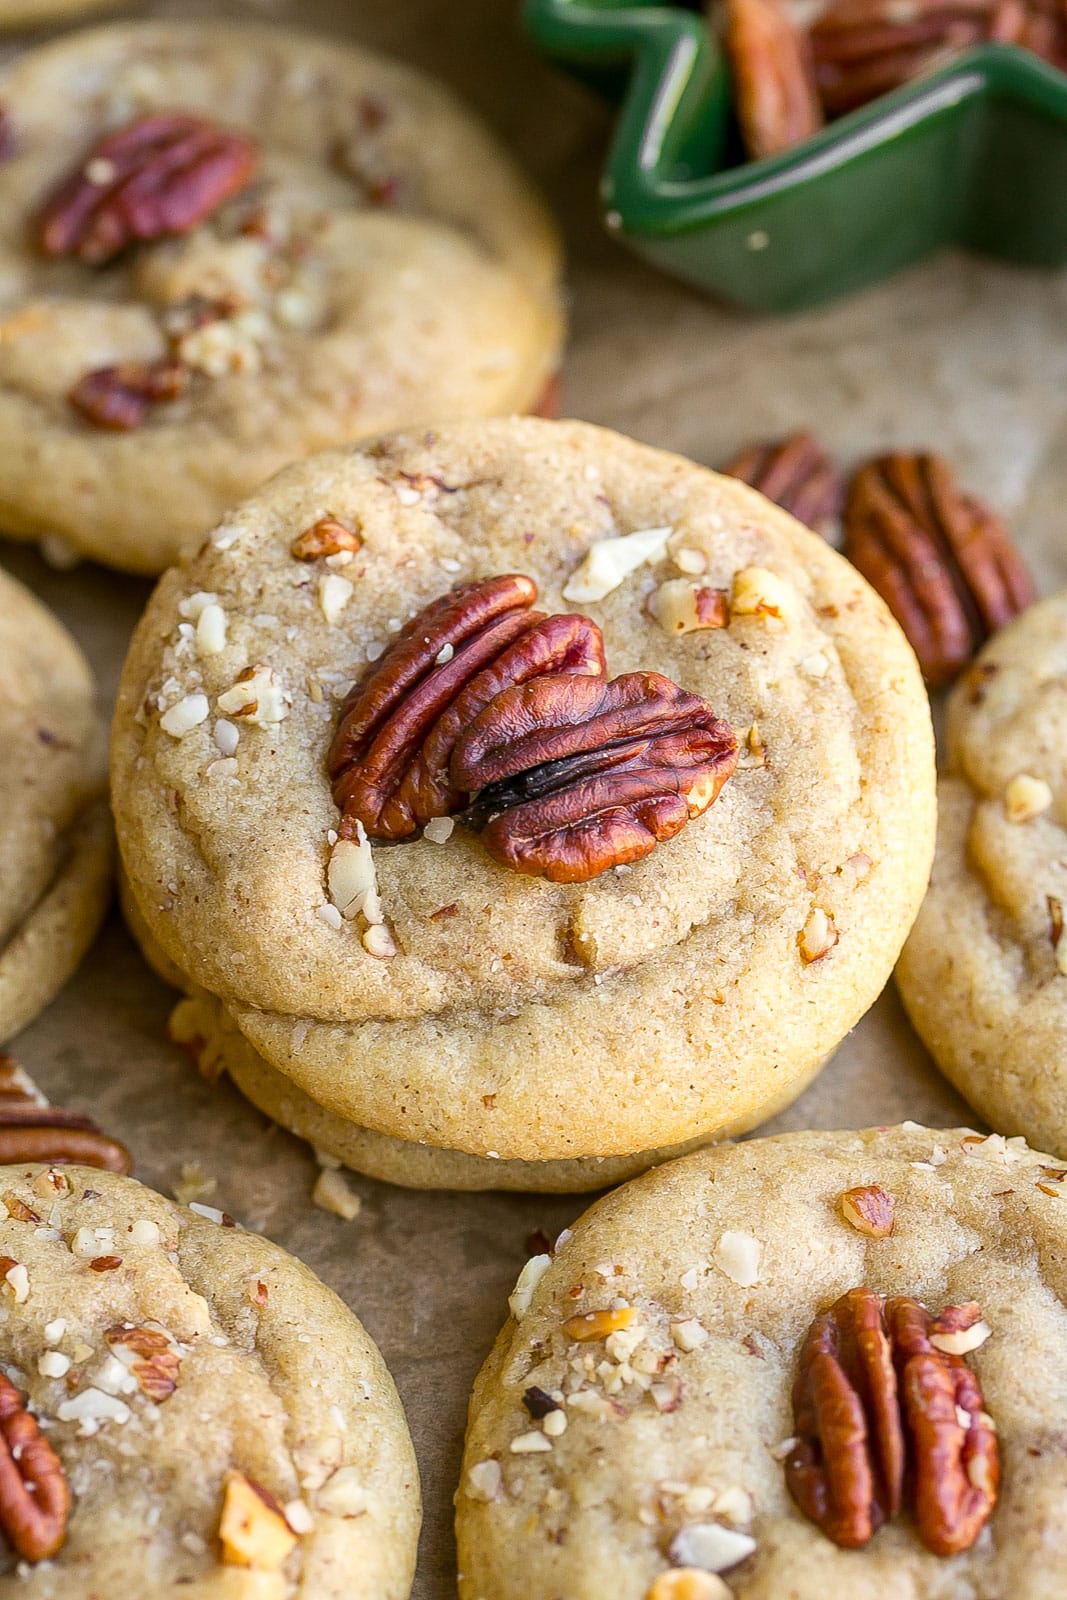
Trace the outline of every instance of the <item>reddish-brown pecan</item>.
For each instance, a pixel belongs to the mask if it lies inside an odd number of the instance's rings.
[[[844,497],[844,480],[836,464],[811,433],[801,431],[778,441],[755,444],[742,451],[722,470],[756,489],[812,529],[823,532],[839,516]]]
[[[328,762],[336,801],[344,813],[343,831],[351,832],[361,822],[370,838],[409,838],[425,821],[461,810],[470,796],[449,779],[450,758],[460,732],[501,690],[546,672],[603,676],[604,661],[601,631],[588,618],[568,614],[548,616],[530,609],[538,591],[532,579],[521,575],[508,575],[457,587],[423,610],[401,633],[368,677],[351,691],[344,704]]]
[[[901,1403],[913,1468],[915,1513],[920,1538],[929,1550],[943,1557],[971,1548],[995,1507],[999,1484],[999,1458],[995,1428],[985,1409],[979,1380],[960,1356],[947,1353],[931,1344],[931,1336],[971,1327],[978,1317],[978,1306],[949,1307],[935,1319],[918,1301],[904,1296],[888,1300],[886,1314],[897,1369]]]
[[[747,151],[754,160],[785,151],[818,131],[824,122],[814,81],[809,41],[803,32],[795,26],[780,0],[726,0],[724,41],[733,71],[737,114]]]
[[[328,516],[320,519],[300,533],[292,542],[290,549],[294,559],[308,562],[339,555],[355,555],[362,547],[361,535],[335,518]]]
[[[118,1349],[137,1359],[128,1362],[131,1372],[145,1395],[158,1405],[173,1393],[177,1385],[181,1360],[180,1355],[166,1335],[160,1331],[141,1326],[125,1323],[107,1329],[104,1336],[110,1349]]]
[[[199,117],[180,113],[159,113],[140,118],[104,136],[86,153],[75,171],[54,190],[35,219],[35,237],[40,250],[47,256],[74,256],[88,264],[104,264],[132,244],[183,234],[210,216],[223,202],[246,186],[257,167],[258,149],[254,139]]]
[[[833,1542],[845,1548],[859,1548],[900,1509],[905,1482],[909,1483],[920,1539],[936,1555],[950,1555],[971,1547],[992,1512],[1000,1480],[995,1428],[986,1413],[978,1379],[961,1358],[936,1346],[974,1327],[980,1315],[977,1305],[949,1306],[936,1318],[912,1297],[885,1298],[865,1288],[851,1290],[815,1320],[801,1348],[793,1393],[797,1441],[785,1463],[787,1485],[799,1507]]]
[[[847,112],[933,68],[988,36],[995,0],[909,0],[903,11],[897,0],[837,0],[818,19],[811,31],[816,83],[824,106],[831,116]]]
[[[1051,0],[995,0],[988,36],[992,42],[1013,43],[1029,50],[1063,70],[1067,70],[1067,9]]]
[[[48,1105],[10,1057],[0,1057],[0,1164],[9,1165],[30,1162],[80,1164],[122,1173],[129,1172],[131,1163],[128,1150],[122,1144],[105,1136],[89,1117],[66,1109]],[[8,1203],[9,1215],[15,1215]]]
[[[1020,555],[1004,525],[984,505],[960,491],[946,462],[933,454],[899,452],[869,461],[856,473],[849,490],[845,511],[846,553],[890,607],[915,650],[927,681],[936,687],[952,681],[990,635],[1033,601],[1033,586]]]
[[[730,727],[716,717],[709,704],[657,673],[631,673],[609,682],[591,677],[542,676],[503,691],[467,726],[455,746],[450,769],[454,786],[479,796],[466,815],[471,825],[482,827],[482,841],[493,858],[518,871],[562,882],[584,882],[611,867],[639,860],[712,804],[737,763],[737,742]]]
[[[39,1431],[37,1423],[27,1410],[23,1398],[7,1378],[0,1374],[0,1528],[15,1552],[26,1561],[37,1562],[52,1558],[64,1542],[70,1505],[70,1493],[58,1457]]]
[[[802,1346],[793,1391],[797,1443],[785,1464],[787,1484],[799,1507],[834,1543],[844,1548],[860,1548],[900,1507],[904,1469],[904,1445],[895,1372],[881,1297],[868,1289],[852,1289],[815,1320]]]
[[[190,376],[188,368],[176,360],[164,358],[152,362],[140,363],[128,362],[93,370],[83,376],[68,393],[69,403],[83,418],[97,427],[111,431],[130,431],[142,424],[151,406],[175,401],[185,393]]]

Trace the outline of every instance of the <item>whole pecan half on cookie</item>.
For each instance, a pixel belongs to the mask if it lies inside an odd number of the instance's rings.
[[[726,0],[724,42],[734,75],[737,115],[749,157],[759,159],[787,150],[818,131],[824,123],[814,80],[809,41],[803,32],[795,26],[780,0]]]
[[[914,648],[927,682],[936,687],[952,682],[989,636],[1031,603],[1035,593],[1024,563],[1006,528],[989,509],[959,489],[947,464],[934,454],[898,452],[871,460],[858,470],[850,485],[845,510],[846,554],[888,604]]]
[[[778,441],[754,444],[741,451],[722,471],[756,489],[810,528],[820,532],[839,516],[844,498],[844,482],[838,467],[813,434],[802,430]]]
[[[103,1134],[92,1118],[63,1108],[48,1105],[10,1057],[0,1055],[0,1164],[19,1164],[23,1162],[72,1163],[123,1173],[130,1171],[130,1155],[125,1146]]]
[[[186,233],[213,213],[222,203],[247,185],[258,164],[258,146],[252,138],[197,116],[181,113],[160,113],[139,118],[102,137],[44,203],[34,222],[37,247],[47,256],[74,256],[88,265],[104,265],[129,245]]]
[[[83,418],[95,426],[111,431],[129,431],[141,425],[152,405],[177,401],[187,390],[190,374],[188,368],[173,359],[163,358],[154,362],[138,363],[128,362],[92,370],[79,379],[68,394],[69,403]]]
[[[710,807],[737,764],[736,736],[707,703],[656,672],[631,673],[607,682],[591,678],[544,676],[502,692],[470,725],[457,742],[450,767],[454,784],[479,796],[465,818],[482,829],[482,840],[492,857],[515,870],[561,882],[585,882],[611,867],[637,861]]]
[[[354,832],[357,821],[371,838],[398,840],[409,837],[428,821],[461,810],[470,797],[450,777],[451,755],[461,731],[503,690],[546,672],[604,676],[603,640],[599,628],[587,617],[570,614],[547,615],[531,609],[538,587],[528,576],[511,574],[458,586],[424,609],[404,629],[365,679],[353,687],[343,705],[328,761],[335,799],[344,814],[342,834]]]
[[[6,1377],[0,1374],[0,1528],[10,1545],[25,1561],[38,1562],[53,1557],[64,1541],[70,1504],[70,1492],[58,1457],[40,1431],[17,1389]]]
[[[1000,1480],[995,1427],[986,1413],[979,1381],[956,1350],[975,1349],[987,1332],[974,1305],[949,1307],[936,1317],[910,1296],[886,1299],[867,1288],[855,1288],[816,1318],[802,1345],[792,1394],[797,1440],[785,1464],[786,1482],[797,1505],[833,1542],[844,1548],[859,1548],[901,1508],[905,1484],[910,1486],[919,1536],[928,1549],[944,1557],[971,1547],[994,1509]]]
[[[984,1407],[984,1401],[978,1379],[960,1356],[938,1346],[938,1342],[954,1344],[980,1321],[977,1305],[948,1307],[935,1318],[917,1301],[906,1296],[888,1300],[886,1314],[897,1369],[902,1410],[913,1465],[915,1515],[922,1542],[937,1555],[948,1557],[972,1546],[995,1507],[999,1484],[999,1458],[995,1428]]]

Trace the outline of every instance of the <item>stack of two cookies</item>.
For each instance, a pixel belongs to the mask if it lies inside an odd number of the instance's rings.
[[[743,485],[588,425],[514,420],[461,423],[328,453],[289,468],[222,521],[196,556],[164,576],[136,633],[125,669],[114,732],[113,791],[132,922],[152,960],[188,993],[176,1024],[268,1114],[359,1171],[417,1186],[583,1189],[610,1183],[677,1149],[754,1125],[794,1097],[872,1001],[887,978],[925,887],[933,835],[932,743],[926,702],[910,650],[878,599],[835,552]]]

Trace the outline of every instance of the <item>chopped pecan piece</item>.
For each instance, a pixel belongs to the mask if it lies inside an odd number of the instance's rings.
[[[977,1306],[948,1307],[936,1318],[911,1297],[885,1298],[865,1288],[853,1289],[816,1318],[801,1348],[793,1396],[797,1440],[785,1462],[786,1482],[798,1506],[836,1545],[858,1549],[900,1508],[908,1465],[920,1538],[936,1555],[952,1555],[971,1546],[993,1510],[1000,1479],[995,1429],[985,1410],[978,1379],[961,1358],[936,1347],[930,1338],[972,1326],[979,1314]]]
[[[503,690],[544,673],[604,675],[603,636],[590,618],[567,614],[548,616],[530,609],[538,591],[532,578],[510,575],[460,586],[425,608],[400,634],[366,679],[355,686],[344,702],[329,758],[334,797],[344,814],[341,833],[351,835],[358,821],[372,838],[406,839],[430,819],[460,811],[470,796],[450,778],[450,759],[460,732]]]
[[[297,536],[291,544],[291,553],[295,559],[308,562],[345,553],[356,554],[362,547],[362,539],[360,535],[333,517],[328,516],[320,519]]]
[[[839,517],[844,496],[844,481],[836,464],[813,435],[807,432],[799,432],[778,441],[756,444],[741,451],[722,471],[756,489],[808,527],[822,532]]]
[[[916,1300],[906,1297],[890,1298],[886,1310],[914,1476],[915,1517],[922,1542],[937,1555],[948,1556],[970,1548],[993,1512],[999,1487],[999,1458],[995,1427],[986,1412],[978,1379],[960,1356],[949,1354],[931,1344],[931,1335],[953,1330],[978,1314],[978,1307],[949,1307],[935,1318]]]
[[[503,691],[466,727],[454,749],[450,772],[455,787],[478,795],[465,820],[482,830],[482,841],[494,859],[521,872],[561,882],[585,882],[612,866],[638,861],[711,805],[737,764],[737,741],[728,725],[719,720],[706,702],[657,673],[632,673],[609,682],[589,677],[546,675]]]
[[[129,245],[185,233],[210,216],[223,202],[246,186],[254,172],[259,158],[255,140],[196,116],[174,113],[141,117],[101,138],[47,200],[35,220],[35,237],[40,250],[47,256],[73,256],[90,265],[107,263]]]
[[[1005,527],[984,505],[960,491],[947,464],[935,455],[900,452],[872,460],[858,470],[850,487],[845,511],[846,553],[888,604],[914,648],[926,680],[935,687],[951,682],[989,636],[1032,602],[1034,589],[1021,557]]]
[[[0,1055],[0,1164],[20,1164],[24,1162],[66,1162],[97,1167],[122,1173],[130,1171],[130,1154],[123,1145],[103,1135],[95,1123],[85,1115],[49,1105],[34,1083],[10,1056]],[[22,1204],[12,1192],[2,1197],[9,1215],[20,1217]]]
[[[794,25],[780,0],[726,0],[724,43],[733,69],[737,113],[745,145],[751,158],[758,159],[785,151],[817,132],[824,122],[814,81],[809,43],[804,33]]]
[[[156,361],[143,363],[126,362],[93,370],[83,376],[68,393],[69,403],[83,418],[97,427],[111,431],[130,431],[142,424],[151,406],[175,401],[185,393],[189,380],[189,368],[168,357]]]
[[[910,0],[903,10],[897,0],[837,0],[818,19],[811,30],[817,88],[825,108],[831,116],[847,112],[937,66],[988,36],[995,0]]]
[[[11,1546],[27,1562],[40,1562],[53,1556],[64,1542],[71,1495],[58,1457],[40,1432],[36,1421],[28,1412],[22,1397],[7,1378],[0,1374],[0,1527]]]
[[[161,1331],[131,1324],[118,1324],[106,1330],[104,1336],[110,1349],[117,1350],[145,1395],[159,1405],[172,1394],[177,1386],[181,1357],[170,1339]]]
[[[895,1198],[881,1186],[876,1184],[856,1187],[846,1191],[840,1196],[839,1205],[843,1218],[857,1231],[873,1238],[885,1238],[893,1233],[895,1221]]]

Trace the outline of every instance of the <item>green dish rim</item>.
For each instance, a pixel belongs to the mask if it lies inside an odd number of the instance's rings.
[[[692,232],[713,220],[759,206],[768,196],[804,183],[903,134],[929,116],[990,90],[999,97],[1019,100],[1067,126],[1067,75],[1025,50],[1006,44],[985,44],[970,49],[952,63],[833,122],[809,140],[778,156],[734,166],[721,166],[725,136],[721,118],[708,113],[713,101],[728,95],[729,68],[702,14],[646,0],[524,0],[525,27],[549,55],[582,73],[629,72],[613,140],[602,178],[602,196],[609,225],[630,233],[666,237]],[[691,176],[680,176],[682,150],[698,152]]]

